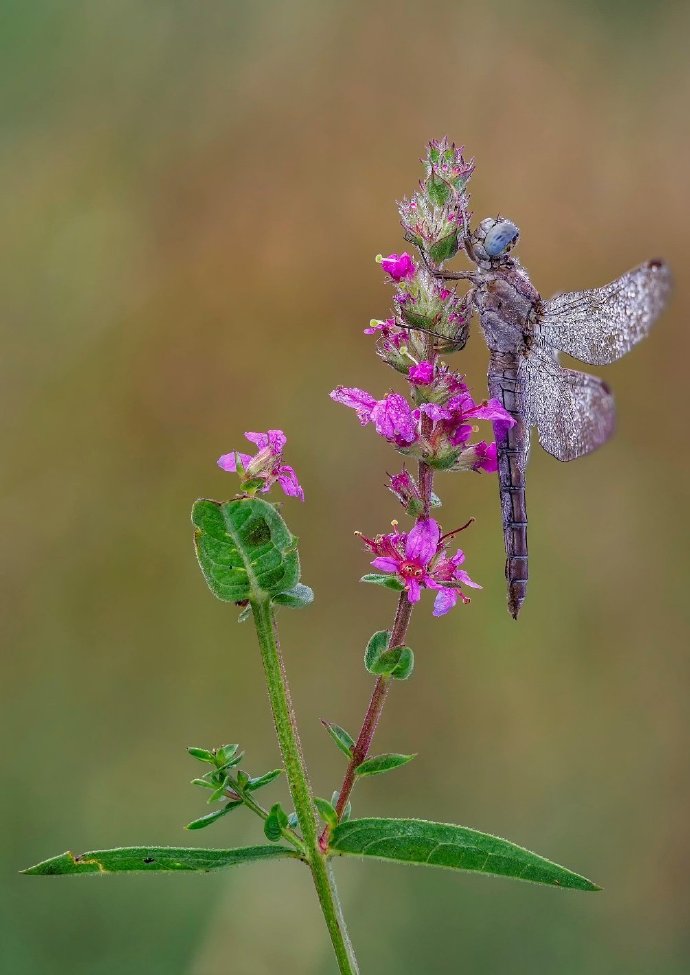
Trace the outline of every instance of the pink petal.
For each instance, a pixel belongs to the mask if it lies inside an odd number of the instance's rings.
[[[474,431],[472,426],[465,424],[461,424],[453,430],[449,437],[450,442],[454,446],[460,446],[467,442],[471,437]]]
[[[421,588],[418,581],[415,579],[409,579],[407,585],[407,595],[409,603],[415,603],[419,602],[421,595]]]
[[[330,393],[330,397],[336,402],[356,410],[360,421],[364,425],[370,421],[373,408],[377,405],[377,401],[367,392],[355,387],[350,388],[339,386]]]
[[[474,471],[483,471],[487,473],[496,473],[498,468],[497,461],[497,454],[495,442],[489,443],[481,441],[474,445],[475,459],[473,466]]]
[[[267,435],[268,439],[268,443],[273,453],[277,456],[281,454],[287,441],[287,438],[282,430],[269,430]]]
[[[458,568],[454,574],[454,579],[459,582],[474,589],[482,589],[482,586],[472,580],[466,571]]]
[[[370,416],[375,425],[378,434],[399,446],[406,446],[414,442],[417,438],[417,428],[410,405],[404,397],[396,393],[391,393],[383,399],[377,402],[371,411]]]
[[[445,588],[441,588],[438,592],[434,602],[434,606],[432,615],[438,617],[447,613],[456,605],[458,594],[457,590]]]
[[[384,557],[378,557],[370,563],[372,567],[386,573],[397,573],[399,563],[392,558]]]
[[[437,404],[431,403],[422,403],[418,409],[420,413],[423,413],[430,417],[433,421],[449,420],[453,415],[452,411],[447,407],[443,407]]]
[[[506,423],[508,428],[513,426],[516,422],[514,418],[509,414],[497,399],[490,399],[486,404],[477,407],[474,414],[477,418],[494,421],[500,421]]]
[[[381,260],[381,265],[384,271],[389,274],[394,281],[398,281],[413,277],[416,269],[414,262],[410,255],[406,253],[399,254],[392,254]]]
[[[405,547],[405,554],[408,559],[426,567],[436,553],[440,537],[440,528],[437,522],[431,518],[426,518],[418,521],[408,535]]]
[[[417,385],[427,385],[432,382],[434,374],[434,366],[432,362],[422,361],[417,364],[410,367],[408,374],[410,381]]]
[[[263,433],[249,432],[244,432],[245,439],[255,444],[260,449],[265,448],[269,442],[269,438],[267,434]]]
[[[288,465],[280,466],[276,479],[287,496],[296,497],[304,502],[304,493],[293,468]]]
[[[237,472],[237,458],[239,457],[241,464],[246,468],[252,459],[250,455],[235,451],[223,455],[218,459],[217,464],[221,469],[227,472]]]

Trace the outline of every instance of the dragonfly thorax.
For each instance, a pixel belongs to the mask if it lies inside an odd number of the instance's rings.
[[[508,255],[516,243],[519,237],[519,229],[511,220],[500,218],[486,218],[481,221],[477,229],[470,235],[471,256],[480,267],[493,268],[506,264],[509,259]]]

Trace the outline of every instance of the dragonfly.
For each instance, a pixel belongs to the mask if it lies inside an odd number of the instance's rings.
[[[505,569],[510,614],[517,619],[526,597],[528,577],[526,478],[531,428],[535,427],[542,447],[559,461],[571,461],[594,451],[611,437],[615,423],[614,399],[608,384],[594,375],[559,365],[559,352],[591,365],[604,365],[618,360],[645,337],[667,303],[672,283],[669,267],[663,260],[649,260],[602,287],[557,295],[544,301],[513,252],[520,231],[512,221],[501,217],[483,219],[475,231],[466,236],[466,253],[477,269],[454,274],[438,273],[445,279],[469,279],[472,285],[470,296],[489,350],[488,387],[491,398],[496,398],[515,421],[510,427],[500,421],[494,424],[497,453],[499,487],[506,558]]]

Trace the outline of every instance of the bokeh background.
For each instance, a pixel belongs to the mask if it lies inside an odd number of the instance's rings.
[[[361,332],[371,317],[385,317],[391,296],[373,257],[402,247],[394,201],[415,188],[425,141],[447,133],[479,160],[471,189],[475,214],[507,213],[523,229],[519,253],[543,294],[597,285],[650,256],[667,256],[678,278],[673,306],[647,343],[605,373],[617,392],[620,430],[604,452],[563,467],[535,447],[529,473],[532,572],[529,600],[517,626],[506,614],[497,491],[490,477],[440,478],[447,526],[478,518],[464,537],[468,569],[485,587],[468,608],[434,621],[426,604],[412,623],[417,673],[392,694],[376,747],[420,753],[413,766],[357,788],[355,813],[425,816],[472,825],[513,839],[596,879],[606,891],[593,896],[379,863],[336,865],[363,971],[379,975],[447,972],[677,975],[688,972],[688,709],[687,402],[690,131],[688,127],[690,7],[680,2],[341,3],[330,0],[231,2],[3,0],[1,6],[3,258],[0,262],[2,443],[3,756],[0,968],[11,975],[260,975],[273,971],[325,975],[335,970],[307,875],[289,863],[199,877],[39,880],[18,876],[19,868],[68,848],[189,841],[181,826],[204,811],[185,746],[239,740],[257,772],[278,760],[253,634],[207,592],[193,558],[188,510],[195,496],[229,497],[235,486],[214,464],[247,430],[283,426],[308,502],[284,505],[318,601],[308,612],[281,614],[287,662],[317,793],[329,795],[342,773],[341,759],[318,723],[322,715],[356,730],[370,689],[360,656],[369,634],[390,620],[395,595],[356,582],[367,564],[351,531],[379,531],[399,512],[382,482],[396,461],[387,446],[326,397],[339,381],[384,393],[392,379]],[[261,841],[253,817],[239,813],[193,839],[221,847]],[[476,332],[459,365],[482,391],[487,354]]]

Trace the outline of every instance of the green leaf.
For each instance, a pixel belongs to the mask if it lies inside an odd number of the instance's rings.
[[[218,767],[225,767],[236,764],[238,760],[241,760],[241,756],[236,758],[239,747],[239,744],[227,744],[215,750],[215,759]]]
[[[337,813],[333,805],[327,800],[319,797],[315,797],[314,800],[315,805],[322,819],[329,827],[334,828],[338,823],[338,818]]]
[[[272,601],[274,605],[278,605],[293,608],[302,608],[312,603],[314,599],[314,593],[311,588],[301,583],[299,583],[291,589],[285,591],[274,596]]]
[[[414,655],[412,649],[406,646],[402,646],[386,652],[383,656],[384,658],[389,654],[394,654],[398,656],[398,661],[390,672],[390,676],[398,680],[407,680],[411,675],[414,668]]]
[[[395,577],[391,575],[385,575],[374,573],[369,573],[361,577],[360,581],[388,588],[399,592],[404,590],[404,585]]]
[[[434,243],[429,249],[429,255],[434,263],[440,264],[453,257],[457,253],[459,246],[457,231],[453,231],[452,233]]]
[[[372,674],[378,676],[390,676],[401,680],[406,679],[411,675],[414,665],[414,656],[410,647],[402,646],[389,649],[390,631],[377,631],[370,639],[365,650],[364,661],[366,669]]]
[[[245,600],[262,601],[294,588],[299,581],[300,570],[295,538],[274,506],[263,500],[255,498],[241,498],[222,503],[204,499],[195,502],[192,512],[196,552],[200,567],[210,589],[219,599],[237,603]]]
[[[451,196],[451,187],[447,181],[438,176],[434,170],[426,181],[426,190],[428,198],[434,206],[443,207]]]
[[[283,829],[288,825],[288,817],[280,803],[275,803],[272,807],[267,818],[264,823],[264,832],[266,836],[270,841],[275,842],[281,838]]]
[[[365,761],[358,766],[355,773],[358,777],[375,775],[383,773],[406,764],[412,760],[416,755],[415,754],[407,755],[392,753],[386,753],[372,758]]]
[[[283,858],[294,858],[298,856],[294,850],[278,846],[257,846],[224,850],[166,847],[154,846],[150,847],[134,847],[92,851],[77,855],[69,851],[25,869],[21,872],[28,875],[56,875],[128,872],[196,871],[203,872],[254,861]]]
[[[336,827],[331,838],[330,849],[337,854],[363,856],[400,862],[443,867],[509,877],[532,882],[590,891],[601,889],[589,880],[509,841],[465,827],[413,819],[387,819],[367,818],[351,820]]]
[[[261,776],[250,778],[246,786],[246,791],[251,792],[255,791],[267,785],[278,777],[283,772],[282,767],[268,772]]]
[[[334,741],[337,746],[348,758],[352,758],[352,750],[355,744],[354,740],[343,728],[336,724],[322,719],[322,723]]]
[[[369,640],[365,649],[364,658],[365,667],[371,674],[379,672],[371,668],[376,667],[381,655],[387,650],[390,638],[390,630],[376,631]]]
[[[235,800],[227,803],[225,806],[189,823],[185,828],[188,830],[196,830],[204,828],[210,825],[214,822],[242,804],[241,801]],[[213,801],[213,797],[208,801]]]
[[[222,773],[227,771],[239,765],[244,757],[244,751],[240,751],[232,755],[228,760],[224,761],[220,755],[215,756],[219,772]]]
[[[187,750],[190,755],[200,761],[214,765],[215,765],[215,758],[211,751],[202,748],[194,747],[188,747]]]
[[[217,787],[207,801],[208,805],[223,798],[229,786],[228,780],[224,776],[223,780]]]

